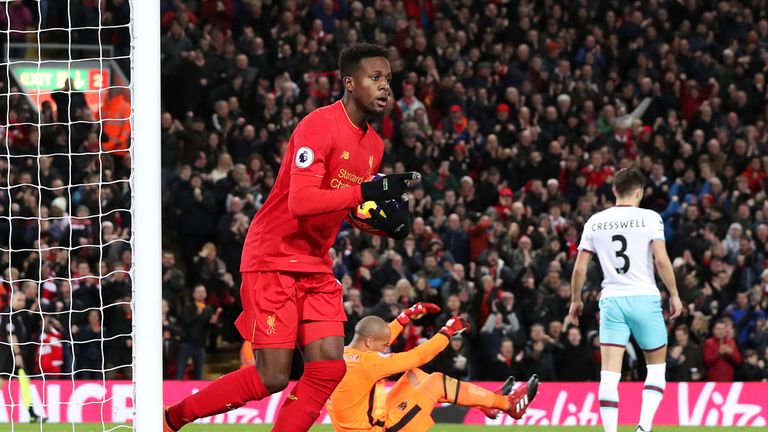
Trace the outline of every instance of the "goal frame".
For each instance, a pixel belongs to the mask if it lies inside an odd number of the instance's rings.
[[[134,312],[133,331],[134,430],[143,432],[162,431],[163,395],[161,281],[162,230],[161,223],[161,153],[160,126],[161,111],[160,90],[160,12],[159,3],[130,0],[131,16],[131,64],[132,120],[131,151],[133,171],[132,194],[133,217],[132,230],[134,276],[132,306]]]

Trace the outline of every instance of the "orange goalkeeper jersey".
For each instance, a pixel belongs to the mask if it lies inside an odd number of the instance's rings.
[[[335,431],[339,432],[354,431],[375,431],[384,430],[384,421],[387,415],[385,378],[420,366],[428,362],[446,347],[449,341],[446,335],[439,333],[426,342],[407,352],[387,354],[372,351],[366,352],[345,346],[344,354],[347,370],[344,377],[332,394],[327,404],[327,408]],[[395,319],[389,325],[391,332],[390,344],[399,334],[403,328]]]

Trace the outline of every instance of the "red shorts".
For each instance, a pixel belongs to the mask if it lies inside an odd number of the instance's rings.
[[[294,349],[297,345],[302,347],[313,341],[330,336],[344,336],[344,324],[346,317],[343,303],[341,286],[332,274],[318,273],[300,273],[269,271],[265,272],[242,272],[241,294],[243,309],[235,324],[243,338],[251,343],[254,348],[285,348]]]

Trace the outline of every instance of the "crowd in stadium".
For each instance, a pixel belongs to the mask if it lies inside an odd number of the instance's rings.
[[[765,77],[768,72],[768,9],[761,1],[501,1],[495,2],[408,0],[389,1],[166,0],[162,2],[162,115],[164,348],[168,378],[201,377],[206,351],[216,349],[217,340],[241,341],[232,323],[239,312],[239,260],[249,221],[268,197],[292,131],[304,115],[341,97],[336,61],[341,47],[363,40],[388,46],[394,75],[387,115],[374,125],[387,145],[380,172],[420,171],[425,179],[408,200],[412,217],[411,235],[399,243],[342,226],[332,251],[335,274],[343,286],[349,329],[369,313],[390,320],[415,301],[439,303],[444,313],[412,323],[392,350],[409,350],[456,313],[473,325],[428,367],[462,379],[504,380],[510,374],[522,380],[536,372],[545,381],[598,380],[600,365],[598,328],[599,266],[593,265],[583,295],[585,310],[577,328],[566,320],[570,297],[570,277],[583,222],[612,203],[612,173],[634,163],[649,177],[642,206],[660,212],[685,309],[682,316],[669,324],[668,378],[677,381],[768,380],[768,121]],[[98,238],[128,238],[129,214],[115,211],[110,219],[86,216],[128,207],[128,188],[118,184],[73,188],[70,200],[66,190],[45,190],[38,203],[31,186],[14,188],[10,193],[18,215],[83,215],[68,228],[64,219],[40,227],[52,252],[41,266],[35,254],[4,255],[3,267],[28,278],[67,277],[67,262],[73,279],[37,287],[52,304],[35,307],[66,311],[70,297],[98,306],[129,285],[120,276],[130,263],[130,252],[114,243],[105,249],[83,247],[70,253],[56,247],[98,244]],[[99,179],[98,158],[69,162],[40,158],[41,181],[77,184]],[[56,128],[39,132],[44,149],[89,147],[88,132]],[[36,247],[38,227],[34,222],[2,220],[1,239],[10,238],[14,249]],[[13,160],[10,176],[6,158],[0,158],[0,182],[37,185],[35,159]],[[625,355],[625,379],[641,379],[645,369],[637,346]],[[83,315],[69,339],[102,332],[100,318]],[[102,156],[113,179],[127,178],[128,156]],[[88,358],[79,369],[101,364],[100,351],[82,346],[77,358]],[[37,119],[20,98],[9,100],[18,119]],[[130,315],[111,326],[104,315],[104,335],[116,333]],[[193,372],[186,376],[187,358],[195,359]],[[99,286],[93,274],[110,274]],[[9,192],[3,193],[1,205],[7,209]],[[37,297],[32,285],[27,299]]]

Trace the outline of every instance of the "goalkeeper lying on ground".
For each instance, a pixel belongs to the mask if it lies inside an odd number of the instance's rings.
[[[451,337],[465,330],[467,325],[458,317],[451,318],[434,337],[410,351],[402,353],[388,354],[389,346],[411,319],[416,319],[426,313],[439,311],[439,306],[427,303],[418,303],[388,324],[379,317],[369,316],[362,319],[355,328],[355,335],[350,345],[343,350],[347,369],[344,377],[332,394],[327,405],[334,429],[338,432],[357,431],[424,432],[434,424],[431,414],[435,404],[446,402],[464,406],[481,408],[491,417],[495,417],[498,409],[517,419],[521,418],[536,394],[539,380],[535,375],[525,384],[512,393],[504,396],[502,389],[495,393],[473,384],[456,380],[441,373],[428,374],[417,368],[428,362],[446,347]],[[385,380],[389,375],[405,372],[387,394]]]

